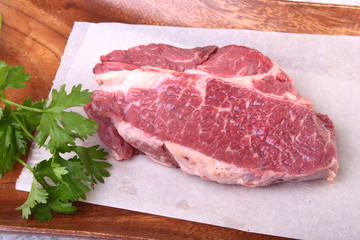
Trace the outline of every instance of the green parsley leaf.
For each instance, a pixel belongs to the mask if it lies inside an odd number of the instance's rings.
[[[41,222],[45,222],[43,221],[50,220],[53,216],[51,212],[51,211],[60,212],[58,213],[73,214],[76,209],[76,207],[71,205],[73,204],[69,202],[65,203],[60,201],[55,193],[50,190],[48,190],[49,195],[46,203],[36,204],[32,211],[36,214],[33,216]]]
[[[52,212],[71,214],[77,209],[71,204],[80,199],[86,199],[86,192],[93,188],[97,181],[104,182],[104,178],[110,175],[106,169],[112,165],[103,161],[107,153],[98,146],[86,147],[78,146],[74,143],[76,139],[84,140],[96,131],[97,125],[95,121],[88,119],[77,113],[66,111],[73,107],[80,107],[91,101],[92,93],[87,90],[81,90],[81,85],[74,86],[69,94],[65,91],[65,85],[61,86],[59,91],[53,90],[51,94],[51,101],[43,100],[35,102],[29,97],[23,101],[22,105],[8,100],[5,96],[4,90],[10,88],[25,88],[25,82],[29,81],[29,75],[25,73],[24,68],[20,66],[9,67],[5,62],[0,61],[0,100],[5,103],[5,108],[0,108],[0,177],[12,168],[16,160],[32,172],[33,178],[31,189],[27,201],[17,209],[22,211],[23,218],[27,218],[32,214],[40,221],[46,221],[53,217]],[[50,159],[41,161],[32,168],[19,158],[26,153],[27,140],[35,140],[39,146],[44,146],[53,154]],[[62,157],[68,154],[72,155],[69,160]],[[37,132],[36,138],[31,132]],[[17,107],[12,110],[11,106]]]
[[[79,160],[75,157],[71,159],[67,160],[64,159],[57,154],[56,157],[48,160],[44,160],[37,165],[35,169],[38,174],[44,181],[46,177],[52,180],[52,183],[45,183],[48,194],[48,200],[46,203],[33,206],[33,212],[36,212],[35,217],[41,222],[48,220],[52,218],[52,211],[60,213],[72,213],[77,209],[72,204],[73,201],[77,201],[79,198],[86,199],[85,191],[91,190],[81,181],[80,177],[86,180],[89,180],[84,171],[84,167]]]
[[[23,218],[29,219],[28,218],[31,213],[31,209],[35,207],[37,204],[41,203],[45,204],[47,202],[47,198],[48,194],[45,190],[39,187],[39,185],[38,181],[37,181],[34,176],[32,183],[30,192],[27,199],[24,203],[24,204],[15,209],[20,210],[22,210],[22,214]]]
[[[67,173],[63,178],[64,182],[66,182],[72,188],[68,189],[73,193],[73,196],[76,196],[76,201],[80,198],[84,200],[86,199],[86,195],[85,191],[90,191],[90,189],[86,184],[85,186],[84,182],[90,182],[90,180],[85,171],[85,168],[83,164],[78,157],[74,157],[72,159],[66,160],[62,158],[59,161],[63,167],[64,165],[68,171],[68,175]],[[68,199],[73,201],[74,201],[74,199]],[[65,201],[64,199],[61,200]]]
[[[18,108],[14,111],[17,115],[18,114],[19,118],[24,124],[29,132],[33,132],[37,126],[40,122],[43,113],[39,111],[30,110],[22,108]],[[43,110],[46,106],[47,101],[45,100],[35,102],[31,101],[33,100],[29,97],[23,101],[22,106],[28,107],[34,109]]]
[[[54,183],[58,183],[63,181],[63,175],[66,175],[68,172],[65,167],[62,166],[54,161],[53,160],[55,159],[50,159],[48,160],[44,160],[35,166],[35,170],[38,175],[42,178],[44,183],[47,187],[51,185],[46,184],[45,176],[51,179]]]
[[[41,181],[45,188],[47,188],[50,186],[48,182],[49,181],[45,181],[46,177],[51,180],[54,184],[58,184],[62,179],[62,175],[66,174],[67,172],[63,171],[66,169],[60,168],[62,167],[55,163],[53,163],[52,159],[48,159],[50,160],[43,160],[35,165],[34,170],[41,180]],[[57,172],[55,172],[56,170],[54,169],[59,168]]]
[[[16,123],[11,115],[11,108],[7,107],[1,111],[0,128],[0,177],[8,171],[13,169],[13,166],[16,161],[21,155],[25,154],[27,145],[25,134],[22,132],[20,127],[18,123]]]
[[[98,126],[96,122],[93,120],[86,118],[79,114],[75,112],[63,112],[63,113],[59,119],[60,122],[65,129],[77,134],[73,136],[75,136],[83,140],[87,138],[87,136],[90,136],[94,134]]]
[[[88,147],[88,148],[80,146],[75,146],[71,147],[72,151],[74,151],[78,156],[84,165],[87,173],[88,173],[91,180],[91,186],[93,187],[94,184],[96,184],[96,180],[100,181],[102,184],[104,181],[103,177],[107,177],[111,174],[105,169],[111,167],[111,164],[110,164],[106,162],[102,162],[104,161],[107,154],[104,150],[105,149],[98,149],[99,147],[97,144],[96,146]],[[101,161],[96,161],[96,160],[100,160]]]
[[[87,89],[82,91],[81,89],[82,85],[80,84],[78,85],[73,87],[70,93],[68,95],[65,89],[65,85],[62,85],[59,91],[58,91],[54,89],[51,94],[52,99],[50,104],[49,105],[46,109],[47,112],[50,112],[59,113],[69,108],[79,106],[85,106],[85,104],[92,101],[91,97],[92,93]]]
[[[92,100],[90,97],[91,95],[88,90],[81,91],[81,85],[74,86],[68,95],[65,90],[65,85],[63,85],[58,92],[56,89],[52,91],[52,100],[49,106],[45,107],[40,123],[38,127],[39,132],[37,136],[38,142],[41,147],[49,139],[46,148],[52,152],[56,151],[65,152],[69,151],[69,145],[75,145],[75,138],[86,139],[87,135],[92,135],[98,127],[95,121],[88,119],[77,113],[73,112],[65,112],[66,109],[78,106],[83,106]]]
[[[53,169],[54,173],[58,179],[63,179],[62,176],[67,174],[69,172],[66,169],[66,168],[55,162],[54,162],[51,164]]]
[[[89,182],[90,180],[85,172],[85,168],[81,161],[76,157],[74,157],[68,160],[63,159],[59,154],[54,159],[44,160],[37,165],[35,169],[39,176],[46,182],[45,179],[46,177],[52,180],[52,184],[45,183],[47,189],[52,189],[53,192],[57,194],[60,200],[64,202],[71,201],[75,201],[79,199],[79,198],[86,199],[85,191],[91,191],[83,182]]]
[[[58,124],[57,117],[50,114],[46,114],[44,113],[40,121],[40,123],[37,129],[39,131],[36,137],[40,146],[43,146],[48,138],[50,138],[46,146],[46,148],[50,150],[51,153],[55,153],[56,151],[65,152],[69,151],[69,145],[75,145],[75,139],[72,135],[72,132],[62,127]]]
[[[63,182],[57,185],[48,187],[49,190],[52,194],[54,196],[60,201],[65,203],[68,202],[76,201],[78,200],[78,196],[71,191],[72,187],[72,186]]]
[[[13,88],[17,89],[26,87],[25,82],[29,81],[31,77],[27,74],[22,66],[15,66],[9,67],[4,61],[0,61],[0,91],[1,91],[8,88]]]
[[[39,204],[37,205],[33,208],[33,212],[35,212],[35,213],[34,217],[40,221],[38,222],[45,222],[46,220],[50,220],[53,216],[51,212],[51,207],[49,206],[49,202],[43,204]]]

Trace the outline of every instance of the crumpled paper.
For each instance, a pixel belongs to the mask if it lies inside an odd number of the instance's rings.
[[[110,155],[107,160],[114,166],[110,169],[111,177],[105,179],[105,184],[98,184],[93,192],[88,193],[86,202],[199,222],[254,232],[303,239],[357,239],[360,235],[360,181],[358,175],[360,171],[360,128],[358,123],[360,118],[360,37],[344,36],[332,36],[220,29],[183,28],[112,23],[95,23],[76,22],[67,44],[53,87],[57,89],[65,82],[69,91],[73,85],[81,83],[83,87],[92,90],[98,89],[92,71],[100,56],[116,49],[124,49],[141,44],[156,43],[165,43],[180,47],[194,47],[214,44],[220,46],[231,44],[243,45],[257,49],[279,64],[284,71],[294,79],[296,87],[301,95],[311,99],[317,112],[328,114],[335,124],[336,129],[340,169],[333,185],[324,180],[319,180],[297,183],[283,183],[266,187],[252,188],[220,184],[203,180],[198,177],[185,174],[178,169],[170,168],[154,163],[145,156],[137,156],[125,161],[118,162]],[[28,170],[24,169],[17,182],[15,189],[29,191],[32,177]],[[27,162],[31,165],[49,156],[45,150],[33,146]],[[89,146],[99,144],[110,152],[110,149],[103,145],[96,135],[84,143]],[[83,114],[83,109],[79,108],[75,110]]]

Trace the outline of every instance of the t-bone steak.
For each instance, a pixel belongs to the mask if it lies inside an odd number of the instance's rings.
[[[178,167],[186,173],[199,176],[204,179],[227,184],[239,184],[253,187],[288,181],[298,181],[325,178],[332,183],[338,168],[334,126],[328,116],[314,112],[311,101],[299,95],[294,86],[293,80],[282,71],[278,65],[258,51],[247,47],[232,45],[223,47],[209,46],[184,49],[164,44],[150,44],[133,47],[127,50],[116,50],[102,57],[100,62],[94,68],[95,78],[100,87],[93,95],[93,101],[85,106],[86,113],[99,124],[98,134],[103,142],[112,148],[114,155],[118,160],[127,159],[136,154],[145,154],[154,161],[167,166]]]

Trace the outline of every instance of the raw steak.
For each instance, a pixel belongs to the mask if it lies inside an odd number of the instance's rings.
[[[232,45],[219,48],[215,46],[200,47],[192,49],[183,49],[163,44],[151,44],[123,50],[116,50],[101,58],[101,62],[94,67],[95,77],[101,88],[93,94],[94,101],[86,105],[85,110],[88,116],[99,123],[98,133],[103,142],[112,148],[118,161],[140,153],[145,154],[153,160],[166,166],[179,167],[186,173],[196,175],[208,180],[229,184],[239,184],[253,187],[267,185],[278,182],[308,180],[322,178],[332,181],[338,168],[334,126],[328,116],[314,112],[311,101],[300,96],[294,87],[293,80],[282,71],[278,65],[256,50],[241,46]]]

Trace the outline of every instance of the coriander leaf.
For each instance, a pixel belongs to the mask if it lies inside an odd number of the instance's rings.
[[[56,198],[63,202],[75,201],[78,200],[78,196],[71,191],[68,190],[71,189],[69,185],[64,183],[61,183],[55,186],[49,186],[49,190],[50,190],[53,196],[56,196]]]
[[[24,134],[21,130],[19,126],[13,119],[11,115],[11,109],[7,106],[2,112],[2,117],[0,120],[0,178],[4,174],[9,170],[12,170],[14,164],[17,158],[24,154],[25,154],[27,145],[26,138]]]
[[[98,126],[96,122],[93,120],[86,118],[79,114],[75,112],[65,112],[59,116],[59,120],[66,130],[70,131],[75,132],[77,133],[77,137],[83,140],[87,138],[88,134],[90,136],[94,134]]]
[[[4,61],[0,61],[0,87],[1,87],[6,84],[6,82],[5,84],[7,76],[9,68],[9,67]],[[0,90],[4,90],[1,88],[0,88]]]
[[[41,222],[45,222],[43,221],[50,220],[53,216],[51,212],[52,211],[68,214],[74,213],[76,209],[76,207],[71,205],[73,204],[71,203],[64,203],[55,197],[53,197],[53,195],[50,190],[49,192],[49,196],[47,201],[46,204],[39,204],[34,207],[32,211],[36,214],[33,216]]]
[[[56,212],[61,213],[69,214],[74,213],[74,212],[76,209],[76,207],[71,205],[73,204],[70,202],[65,202],[65,203],[61,201],[57,198],[53,199],[50,200],[52,200],[50,206],[52,210]]]
[[[20,118],[28,130],[29,132],[33,132],[38,124],[39,124],[43,113],[38,111],[33,111],[26,109],[22,108],[18,108],[14,111],[16,114],[20,114],[19,118]],[[29,107],[35,109],[42,110],[45,108],[47,100],[36,101],[38,102],[33,102],[31,98],[29,97],[23,101],[22,106]]]
[[[103,150],[105,149],[97,149],[100,147],[97,145],[88,148],[80,146],[73,146],[71,147],[72,151],[74,151],[82,162],[85,167],[86,172],[88,173],[91,180],[91,186],[93,187],[94,183],[95,185],[97,180],[103,183],[104,181],[103,177],[107,177],[111,174],[105,169],[111,167],[111,164],[106,162],[100,161],[95,161],[98,160],[105,160],[105,156],[108,154]]]
[[[63,182],[63,176],[67,174],[69,172],[68,171],[65,166],[63,166],[59,163],[57,159],[62,157],[57,154],[52,156],[54,157],[48,160],[44,160],[38,163],[34,168],[36,174],[42,179],[41,183],[45,184],[44,188],[45,186],[47,189],[50,185],[51,186],[45,179],[47,177],[52,180],[54,184],[58,184],[62,182]]]
[[[48,194],[47,201],[41,204],[36,204],[31,206],[30,209],[35,214],[34,216],[41,222],[48,220],[52,218],[52,211],[62,213],[73,213],[76,209],[70,201],[77,201],[80,197],[86,200],[86,194],[83,192],[91,190],[86,185],[78,180],[79,177],[89,180],[85,173],[83,171],[84,167],[80,161],[76,157],[72,159],[66,160],[56,153],[52,159],[44,160],[37,164],[34,169],[36,174],[45,185]],[[45,180],[46,178],[51,179],[51,182]]]
[[[61,200],[61,196],[67,195],[68,189],[62,182],[60,185],[56,186],[50,186],[47,190],[49,195],[46,203],[38,204],[33,208],[33,212],[35,212],[35,218],[36,218],[41,222],[43,222],[47,220],[50,220],[53,216],[51,212],[52,211],[60,213],[71,214],[76,210],[76,207],[72,205],[72,202],[65,201]]]
[[[92,93],[87,90],[81,91],[81,85],[74,86],[68,95],[65,90],[65,85],[62,85],[59,91],[55,90],[52,91],[52,99],[50,104],[45,108],[38,128],[39,132],[37,138],[40,146],[44,145],[49,138],[46,148],[50,150],[50,152],[65,152],[69,151],[69,145],[75,145],[74,141],[75,138],[86,139],[87,135],[91,135],[95,132],[97,125],[95,121],[86,118],[75,112],[65,112],[65,110],[71,107],[83,106],[92,100],[90,97]]]
[[[50,186],[48,182],[48,181],[45,180],[46,177],[52,180],[54,184],[58,184],[60,182],[62,178],[54,172],[54,168],[53,168],[51,159],[47,160],[43,160],[35,165],[34,170],[39,177],[43,180],[42,183],[46,189],[47,188]]]
[[[83,183],[79,180],[78,179],[74,179],[73,180],[71,176],[64,176],[62,182],[57,185],[48,187],[49,191],[51,191],[52,195],[62,202],[66,203],[67,202],[71,202],[79,200],[79,198],[86,199],[86,196],[85,191],[90,191],[90,189]]]
[[[56,163],[53,162],[51,165],[53,169],[54,173],[58,179],[63,179],[62,176],[67,174],[68,172],[65,167],[61,166],[60,164]]]
[[[46,190],[40,188],[39,185],[39,184],[35,178],[34,176],[32,183],[30,192],[27,199],[24,203],[24,204],[18,207],[17,210],[22,210],[22,214],[23,218],[29,219],[28,218],[31,213],[31,209],[35,207],[37,204],[41,203],[45,204],[47,202],[47,198],[48,194],[46,191]]]
[[[47,108],[46,106],[46,111],[49,112],[54,112],[58,113],[63,111],[69,108],[79,106],[85,106],[85,104],[92,101],[93,100],[89,97],[93,94],[88,89],[81,91],[81,89],[82,85],[80,84],[78,85],[73,87],[70,93],[68,95],[65,90],[65,85],[62,85],[59,91],[58,91],[54,89],[51,94],[52,98],[51,102]]]
[[[85,200],[86,199],[86,195],[85,191],[90,191],[89,187],[84,184],[84,182],[90,182],[89,178],[84,171],[84,166],[80,160],[78,158],[74,157],[74,158],[67,160],[63,159],[59,159],[59,161],[63,167],[64,165],[68,171],[68,174],[64,175],[63,178],[64,182],[68,183],[69,189],[66,191],[71,191],[74,197],[75,195],[76,197],[75,199],[71,199],[69,200],[75,201],[79,199],[80,198]],[[62,199],[60,199],[64,201],[66,200]]]
[[[74,139],[72,132],[68,130],[63,128],[58,124],[56,115],[44,113],[41,119],[37,129],[39,131],[36,137],[40,146],[43,146],[48,138],[50,137],[49,141],[45,147],[50,150],[51,154],[57,151],[62,152],[67,152],[69,149],[69,144],[74,146]]]
[[[72,213],[77,209],[71,203],[80,199],[86,199],[86,192],[90,191],[89,184],[92,188],[97,181],[104,182],[103,178],[110,175],[106,168],[112,166],[103,161],[108,153],[96,146],[87,148],[74,145],[77,138],[83,140],[94,133],[97,128],[96,122],[86,118],[75,112],[67,112],[68,108],[85,106],[85,104],[92,101],[91,97],[92,93],[87,90],[81,90],[81,85],[74,86],[69,94],[65,90],[65,85],[61,86],[59,90],[53,90],[51,94],[51,101],[45,100],[35,102],[29,97],[23,101],[22,105],[11,101],[5,97],[4,90],[10,88],[25,88],[25,83],[31,79],[22,66],[9,67],[5,62],[0,61],[0,100],[5,104],[5,108],[0,108],[0,177],[9,170],[11,170],[16,160],[29,169],[34,177],[28,199],[17,209],[22,210],[23,217],[28,218],[32,213],[40,222],[53,218],[52,211],[62,213]],[[50,159],[41,161],[32,168],[20,159],[21,155],[25,154],[28,140],[35,140],[39,146],[44,146],[54,155]],[[66,161],[59,153],[70,153],[75,152],[75,156]],[[35,138],[31,132],[35,131],[39,134]],[[10,106],[17,107],[12,110]],[[0,16],[0,28],[1,26],[1,14]]]
[[[33,210],[35,213],[34,217],[40,221],[38,222],[45,222],[46,220],[50,220],[53,216],[51,212],[51,209],[49,205],[48,207],[48,203],[44,204],[40,204],[35,206]]]
[[[84,171],[85,168],[81,161],[76,157],[68,160],[63,159],[58,153],[54,158],[48,160],[44,160],[36,165],[35,170],[41,179],[45,182],[46,188],[52,191],[60,200],[64,202],[71,201],[77,201],[79,198],[86,199],[85,191],[91,191],[82,181],[87,182],[91,181]],[[52,180],[53,183],[49,183],[44,179],[47,178]]]
[[[36,174],[41,178],[44,185],[45,185],[46,189],[51,190],[52,195],[57,196],[60,200],[65,202],[69,200],[73,200],[73,201],[77,200],[76,196],[73,195],[71,191],[69,191],[69,185],[65,183],[63,179],[64,175],[68,173],[68,171],[61,172],[65,174],[56,174],[53,168],[52,158],[48,160],[44,160],[37,164],[36,163],[35,170]],[[44,180],[47,178],[53,181],[49,183],[49,180]],[[62,165],[55,163],[57,167]]]
[[[0,91],[1,91],[8,88],[13,88],[17,89],[26,87],[25,82],[29,81],[31,77],[27,74],[22,66],[13,66],[9,67],[4,61],[0,61]]]

